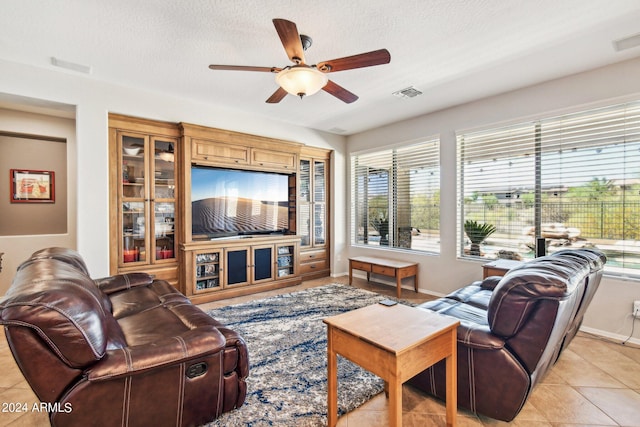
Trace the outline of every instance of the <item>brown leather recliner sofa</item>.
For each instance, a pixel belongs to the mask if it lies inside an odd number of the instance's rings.
[[[491,277],[473,283],[439,299],[422,304],[420,308],[455,317],[461,321],[457,334],[458,405],[478,414],[505,421],[512,421],[522,408],[531,392],[557,360],[563,349],[567,347],[579,329],[586,310],[598,287],[606,258],[600,251],[590,249],[560,250],[549,256],[537,258],[509,271],[504,277]],[[445,362],[440,362],[409,380],[414,386],[442,399],[446,396]]]
[[[0,319],[15,360],[38,398],[48,406],[51,424],[58,426],[184,426],[201,425],[243,404],[246,396],[245,380],[249,370],[246,344],[241,337],[206,314],[168,283],[142,273],[123,274],[96,280],[90,278],[85,263],[77,252],[61,248],[49,248],[35,253],[20,266],[9,290],[0,302]]]

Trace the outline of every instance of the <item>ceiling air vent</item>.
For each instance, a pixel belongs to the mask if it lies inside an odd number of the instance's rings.
[[[329,132],[341,134],[346,132],[346,130],[338,127],[334,127],[330,129],[329,128]]]
[[[620,51],[640,46],[640,33],[628,37],[613,41],[613,46],[616,51]]]
[[[91,66],[75,63],[59,59],[55,57],[51,57],[51,61],[52,65],[70,70],[87,74],[91,74],[92,70]]]
[[[394,92],[393,95],[400,98],[412,98],[422,94],[422,92],[412,86],[411,86],[404,89]]]

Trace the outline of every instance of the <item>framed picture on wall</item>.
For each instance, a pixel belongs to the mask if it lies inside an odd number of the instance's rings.
[[[18,169],[10,169],[10,175],[11,203],[55,203],[55,180],[53,171],[22,170]]]

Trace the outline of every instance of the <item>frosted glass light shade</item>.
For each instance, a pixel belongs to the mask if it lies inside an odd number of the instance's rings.
[[[278,85],[290,94],[300,96],[309,96],[315,94],[327,84],[328,78],[326,75],[315,68],[302,65],[298,65],[284,69],[276,74],[275,78]]]

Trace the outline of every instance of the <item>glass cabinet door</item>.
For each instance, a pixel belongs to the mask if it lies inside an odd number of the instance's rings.
[[[151,138],[151,143],[153,183],[151,190],[151,200],[153,207],[154,249],[154,261],[169,260],[175,260],[176,253],[175,222],[176,199],[175,190],[175,141],[170,139]]]
[[[212,251],[200,252],[195,255],[195,278],[196,276],[194,293],[206,292],[214,290],[218,290],[222,288],[221,276],[222,268],[222,250],[210,250]]]
[[[147,261],[146,249],[148,245],[146,240],[147,232],[146,228],[147,224],[146,169],[145,155],[147,143],[146,137],[123,134],[121,138],[121,172],[122,176],[121,197],[121,224],[122,228],[121,245],[121,258],[119,262],[124,264]]]
[[[123,202],[122,217],[123,232],[122,253],[122,263],[131,263],[135,262],[146,261],[146,229],[145,206],[145,202]]]
[[[152,137],[132,133],[119,133],[122,181],[121,190],[121,224],[122,228],[120,264],[141,263],[149,264],[168,260],[175,261],[176,253],[175,222],[176,201],[175,186],[175,159],[176,139]]]
[[[296,260],[294,259],[296,251],[294,245],[286,245],[284,246],[277,246],[277,277],[280,278],[288,276],[295,274],[295,264]]]
[[[313,245],[324,245],[326,241],[326,193],[325,170],[325,161],[314,160],[313,163]]]
[[[326,217],[327,213],[326,209],[327,205],[326,200],[326,161],[313,159],[300,159],[299,176],[300,176],[298,200],[299,230],[298,234],[301,236],[301,248],[313,246],[322,246],[326,244]]]
[[[300,183],[299,181],[300,188],[298,198],[299,231],[298,233],[301,237],[301,248],[312,245],[311,238],[311,160],[301,159],[299,171]]]

